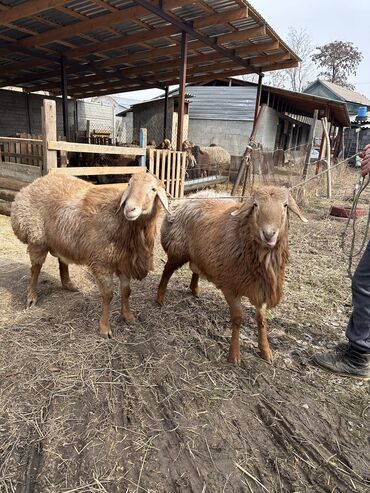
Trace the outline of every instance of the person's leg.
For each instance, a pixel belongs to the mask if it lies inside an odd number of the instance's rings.
[[[313,355],[313,360],[317,365],[326,370],[343,376],[347,376],[369,380],[370,378],[370,242],[369,242],[356,270],[352,282],[353,310],[347,326],[346,335],[349,341],[348,348],[344,351],[337,353],[321,353]]]
[[[369,242],[355,272],[352,282],[352,289],[353,311],[347,327],[346,334],[351,346],[356,350],[363,353],[370,353],[370,242]]]

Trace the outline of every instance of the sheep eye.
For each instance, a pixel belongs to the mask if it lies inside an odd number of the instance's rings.
[[[288,206],[288,204],[286,202],[284,205],[284,208],[287,208]]]
[[[152,190],[154,192],[158,191],[157,190],[157,189],[153,187]]]
[[[254,208],[258,207],[258,204],[255,202],[253,205]]]

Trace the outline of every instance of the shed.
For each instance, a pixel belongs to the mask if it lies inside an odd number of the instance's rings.
[[[345,102],[349,115],[356,115],[359,107],[364,106],[368,107],[370,110],[370,100],[365,96],[355,91],[343,87],[337,84],[322,79],[318,79],[308,86],[303,92],[307,94],[315,95],[339,101]]]
[[[299,58],[284,42],[256,10],[245,0],[169,0],[163,5],[144,0],[125,2],[94,0],[77,1],[55,0],[9,0],[1,7],[0,30],[0,48],[1,64],[0,87],[9,86],[23,87],[27,92],[40,90],[63,96],[64,131],[68,140],[68,121],[67,96],[76,99],[151,88],[165,89],[174,84],[180,84],[179,106],[178,145],[183,136],[184,96],[186,82],[199,83],[212,79],[218,74],[225,76],[249,73],[257,73],[298,66]]]

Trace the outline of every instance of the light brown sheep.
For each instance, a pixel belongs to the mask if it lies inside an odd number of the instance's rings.
[[[296,214],[305,222],[297,205],[287,189],[272,186],[258,189],[243,205],[231,199],[217,199],[217,194],[203,192],[194,195],[192,199],[178,206],[171,214],[167,214],[162,224],[161,235],[162,246],[167,253],[168,257],[158,289],[157,300],[159,304],[163,304],[168,282],[174,271],[189,261],[193,273],[190,288],[194,296],[199,296],[199,276],[204,277],[222,291],[230,309],[232,324],[232,336],[228,360],[235,364],[240,364],[240,354],[239,335],[242,318],[241,296],[247,296],[256,309],[256,317],[258,328],[258,345],[263,359],[271,361],[272,355],[267,336],[266,310],[277,305],[281,300],[284,278],[285,266],[289,257],[288,240],[288,209]]]
[[[77,178],[63,175],[49,175],[38,179],[20,191],[13,204],[11,214],[11,222],[14,233],[24,243],[28,244],[28,250],[31,262],[31,280],[27,295],[27,306],[33,306],[37,300],[37,283],[39,274],[48,252],[58,257],[61,281],[64,288],[70,290],[77,290],[69,277],[68,264],[73,263],[88,266],[96,281],[103,300],[103,310],[99,325],[101,334],[106,337],[112,336],[109,320],[109,311],[113,293],[113,274],[119,275],[121,287],[121,316],[129,323],[135,320],[129,305],[130,279],[143,279],[152,268],[152,261],[157,219],[160,211],[160,202],[168,211],[168,201],[162,182],[149,173],[139,173],[131,177],[127,189],[123,190],[123,185],[96,186]]]
[[[222,175],[226,166],[230,166],[231,160],[230,153],[220,146],[213,144],[208,147],[202,147],[195,145],[189,140],[185,140],[182,145],[182,149],[186,154],[186,167],[192,169],[193,169],[193,178],[204,177],[211,171],[216,170],[217,175]]]

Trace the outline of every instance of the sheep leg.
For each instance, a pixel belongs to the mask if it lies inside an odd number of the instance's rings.
[[[199,274],[193,272],[191,281],[190,286],[191,291],[194,297],[199,297],[200,293],[199,282]]]
[[[183,265],[184,265],[185,261],[176,262],[172,260],[168,260],[164,268],[158,289],[157,294],[157,300],[156,300],[159,305],[163,305],[166,291],[169,280],[174,272]]]
[[[102,310],[102,314],[99,323],[100,333],[103,337],[108,338],[112,338],[111,326],[110,328],[109,317],[110,306],[113,296],[113,277],[112,273],[105,271],[104,272],[95,270],[91,273],[93,273],[95,279],[101,295],[103,304]]]
[[[223,291],[226,300],[229,306],[231,317],[232,327],[232,334],[231,341],[228,358],[228,362],[232,363],[236,365],[240,365],[241,358],[240,357],[240,328],[242,321],[243,315],[243,311],[240,296],[236,296],[228,292]]]
[[[256,319],[258,328],[258,346],[260,350],[262,358],[269,362],[272,362],[273,354],[269,345],[267,333],[266,308],[265,304],[261,307],[257,307],[256,315]]]
[[[28,252],[30,257],[31,263],[31,277],[30,282],[27,293],[27,302],[26,306],[29,308],[35,305],[37,301],[37,290],[38,278],[43,264],[45,260],[47,255],[47,251],[38,249],[37,247],[28,246]]]
[[[64,289],[71,291],[78,291],[77,287],[74,284],[71,280],[69,274],[69,268],[68,264],[64,263],[60,258],[58,258],[59,264],[59,271],[62,285]]]
[[[120,278],[121,292],[121,314],[123,319],[129,324],[135,322],[135,318],[130,308],[129,303],[129,297],[131,293],[130,283],[130,279],[121,273],[119,277]]]

